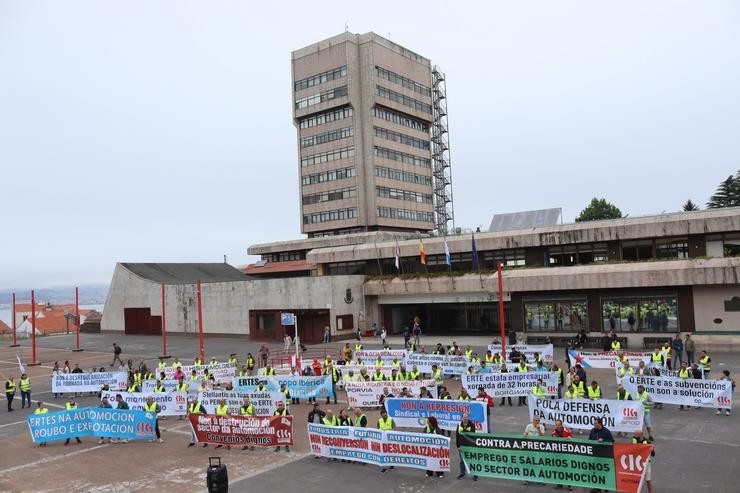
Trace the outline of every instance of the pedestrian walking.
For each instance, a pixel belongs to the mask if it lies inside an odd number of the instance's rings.
[[[113,360],[110,366],[110,367],[114,367],[114,366],[117,360],[121,366],[122,364],[123,366],[123,361],[121,360],[122,348],[114,342],[113,345]]]
[[[16,390],[16,385],[14,379],[11,374],[7,379],[5,385],[5,394],[7,402],[7,411],[9,412],[13,411],[12,406],[12,402],[15,396]]]

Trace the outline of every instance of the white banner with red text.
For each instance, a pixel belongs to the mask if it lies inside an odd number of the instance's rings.
[[[348,401],[350,407],[376,407],[380,405],[379,400],[386,387],[394,397],[401,395],[402,389],[406,388],[410,396],[419,398],[421,387],[425,387],[433,397],[431,398],[437,398],[437,389],[434,380],[415,380],[413,381],[379,381],[349,382],[345,385]]]
[[[561,420],[566,428],[589,430],[593,428],[593,424],[596,418],[602,418],[604,426],[613,432],[633,432],[643,427],[644,411],[642,403],[638,401],[599,399],[595,400],[579,399],[546,399],[529,396],[528,401],[530,421],[535,417],[540,417],[543,425],[554,425],[555,420]]]
[[[127,403],[130,409],[135,410],[145,410],[144,407],[147,397],[151,396],[154,402],[158,404],[160,411],[159,416],[182,416],[186,414],[187,410],[187,394],[183,392],[149,393],[139,392],[135,393],[108,391],[101,392],[101,399],[106,396],[114,409],[116,407],[116,395],[122,395],[122,400]]]
[[[255,391],[250,392],[236,391],[222,391],[217,390],[198,392],[198,398],[200,403],[205,409],[207,414],[215,414],[221,399],[225,399],[225,402],[229,409],[229,415],[238,415],[245,397],[249,397],[250,401],[254,408],[254,415],[259,416],[271,416],[277,408],[277,402],[285,402],[285,398],[284,393],[268,391],[263,392]]]
[[[646,366],[651,360],[649,352],[614,351],[588,352],[580,351],[572,349],[567,350],[571,366],[579,364],[585,369],[592,368],[600,368],[605,369],[614,368],[617,363],[617,356],[621,355],[626,356],[631,366],[635,368],[639,367],[639,362],[643,360]]]
[[[553,344],[535,345],[529,345],[515,344],[506,346],[507,360],[514,349],[526,356],[528,364],[532,365],[535,361],[534,356],[536,352],[543,360],[545,364],[552,364],[554,360],[554,349]],[[502,348],[502,344],[489,344],[488,349],[494,354],[501,354]]]
[[[533,388],[539,379],[542,379],[542,389],[546,395],[556,395],[558,387],[558,372],[531,372],[496,373],[482,374],[462,375],[462,385],[468,392],[472,396],[476,395],[480,387],[484,388],[487,394],[492,397],[502,397],[525,396],[531,395]]]
[[[622,378],[622,384],[634,399],[638,399],[638,385],[643,385],[646,391],[654,402],[689,406],[715,408],[725,408],[730,409],[732,405],[732,383],[728,380],[696,379],[687,379],[657,376],[631,375]]]

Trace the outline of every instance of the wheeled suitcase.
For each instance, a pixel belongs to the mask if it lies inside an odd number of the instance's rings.
[[[222,464],[220,457],[209,457],[209,465],[207,469],[207,487],[209,493],[228,493],[228,479],[227,466]],[[215,460],[218,463],[214,464]]]

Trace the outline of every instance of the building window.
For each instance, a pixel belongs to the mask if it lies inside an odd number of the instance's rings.
[[[357,212],[356,208],[345,208],[347,209],[342,209],[319,212],[307,214],[303,214],[303,224],[312,224],[342,220],[353,219],[357,217]]]
[[[328,275],[360,275],[365,274],[365,269],[366,265],[364,261],[353,261],[355,262],[350,262],[328,263]]]
[[[343,235],[354,234],[363,232],[363,228],[343,228],[334,230],[327,231],[323,231],[311,233],[308,233],[308,237],[311,238],[329,237],[339,235]]]
[[[653,249],[653,244],[652,240],[640,240],[638,241],[626,241],[622,242],[622,259],[624,260],[633,261],[646,260],[654,258]]]
[[[384,187],[376,187],[377,195],[379,197],[401,200],[418,203],[432,204],[432,195],[392,188]]]
[[[498,263],[501,262],[502,266],[511,268],[518,267],[522,267],[526,265],[525,257],[525,253],[523,249],[518,249],[516,250],[511,250],[489,251],[479,253],[479,258],[482,258],[482,267],[489,270],[497,269]]]
[[[307,175],[302,177],[302,184],[303,186],[326,182],[351,178],[355,176],[355,168],[350,167],[341,169],[331,170],[326,172]]]
[[[301,164],[303,167],[316,165],[334,161],[342,159],[346,159],[354,156],[354,146],[348,147],[307,156],[301,158]]]
[[[431,168],[431,163],[430,159],[396,151],[382,147],[374,146],[374,155],[382,159],[391,160],[422,167]]]
[[[342,189],[329,191],[308,195],[302,196],[302,201],[303,205],[308,205],[352,198],[356,196],[356,187],[351,187]]]
[[[605,243],[572,245],[557,247],[550,247],[548,250],[548,266],[565,266],[587,264],[605,262],[608,260],[607,247]]]
[[[558,332],[575,332],[588,329],[587,303],[585,299],[580,298],[572,300],[540,300],[524,301],[524,325],[527,332]]]
[[[375,106],[373,109],[373,113],[375,117],[425,133],[429,133],[429,125],[426,123],[411,117],[380,106]]]
[[[430,146],[430,142],[428,140],[424,140],[412,137],[408,135],[396,132],[379,127],[374,127],[375,136],[387,140],[393,141],[419,149],[424,150],[429,150]]]
[[[685,259],[689,258],[688,251],[688,240],[685,238],[679,238],[677,239],[666,239],[656,240],[655,253],[656,258],[661,259]]]
[[[306,251],[288,251],[284,252],[265,254],[261,254],[261,260],[268,262],[279,262],[301,260],[306,260]]]
[[[414,109],[414,110],[430,114],[432,113],[431,105],[409,97],[386,88],[381,86],[376,86],[378,96]]]
[[[302,148],[304,148],[322,144],[333,141],[353,137],[353,127],[347,127],[341,129],[310,136],[302,139],[300,144]]]
[[[432,186],[432,178],[429,176],[425,176],[401,171],[381,166],[375,166],[375,173],[377,177],[417,184]]]
[[[275,314],[256,314],[257,324],[257,329],[260,331],[275,331]]]
[[[348,89],[346,85],[323,92],[315,94],[296,100],[295,105],[295,109],[302,109],[337,98],[349,95],[348,94]]]
[[[433,222],[433,213],[431,212],[417,211],[384,207],[377,207],[377,216],[379,217],[411,221],[428,222]]]
[[[295,82],[294,89],[298,91],[324,83],[329,81],[338,79],[347,75],[347,66],[343,66],[338,68],[321,73]]]
[[[347,107],[317,114],[300,120],[299,127],[302,129],[310,128],[346,118],[353,116],[353,111],[351,107]]]
[[[663,332],[674,333],[680,330],[677,299],[676,295],[654,296],[644,296],[637,295],[609,298],[602,298],[602,311],[603,327],[605,331],[613,330],[619,332]]]
[[[336,327],[338,331],[346,330],[350,330],[354,329],[354,323],[352,313],[347,315],[340,315],[336,316]]]
[[[431,89],[424,85],[416,82],[410,79],[380,67],[376,66],[376,73],[378,77],[401,86],[428,97],[431,97]]]

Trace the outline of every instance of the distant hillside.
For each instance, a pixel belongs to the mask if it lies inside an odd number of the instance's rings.
[[[35,296],[38,301],[50,302],[54,304],[74,303],[75,299],[75,286],[62,286],[64,287],[45,288],[35,290]],[[79,286],[80,304],[87,305],[104,304],[106,299],[109,285],[88,285],[86,286]],[[0,290],[0,306],[9,306],[12,302],[12,289]],[[28,302],[30,299],[30,290],[16,290],[17,301],[24,301]]]

